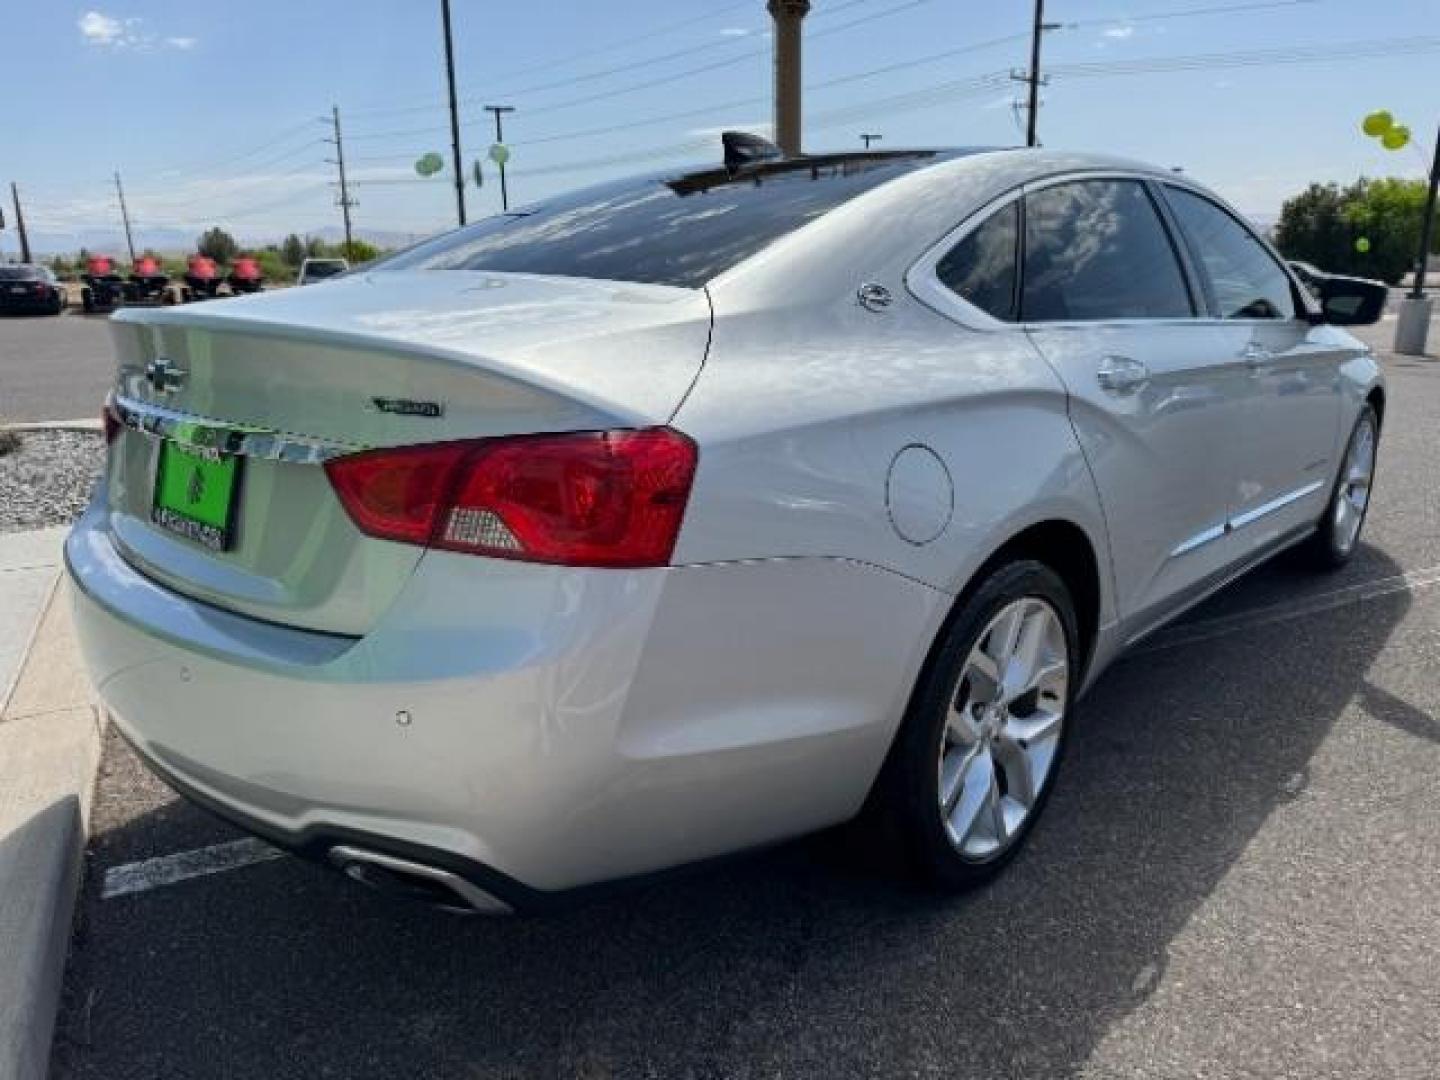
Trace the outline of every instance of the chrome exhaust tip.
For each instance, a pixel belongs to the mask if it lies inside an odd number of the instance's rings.
[[[347,845],[332,847],[328,853],[329,861],[348,877],[378,891],[427,903],[448,911],[464,914],[503,915],[514,914],[511,906],[465,879],[447,870],[417,862]]]

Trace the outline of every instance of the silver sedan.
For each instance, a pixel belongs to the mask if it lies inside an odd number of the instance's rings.
[[[1386,395],[1374,357],[1340,326],[1378,319],[1384,287],[1328,277],[1313,296],[1242,217],[1188,178],[1131,162],[1030,149],[750,157],[588,189],[449,233],[326,287],[116,316],[117,379],[105,415],[110,447],[105,482],[66,546],[85,658],[115,726],[173,786],[255,832],[377,885],[470,910],[500,912],[871,815],[932,883],[961,888],[989,877],[1019,850],[1055,784],[1068,738],[1085,733],[1075,700],[1124,648],[1266,558],[1298,544],[1319,567],[1342,565],[1356,550],[1368,503]]]

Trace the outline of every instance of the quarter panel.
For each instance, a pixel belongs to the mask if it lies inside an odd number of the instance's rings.
[[[852,297],[804,307],[717,308],[715,332],[705,371],[674,422],[701,443],[700,464],[675,558],[680,562],[713,562],[798,555],[849,558],[886,567],[953,594],[961,590],[979,565],[1004,541],[1035,521],[1061,517],[1085,529],[1104,565],[1105,533],[1095,489],[1069,422],[1064,387],[1022,332],[976,332],[949,321],[913,299],[897,281],[892,306],[879,313],[862,309]],[[886,476],[898,451],[915,443],[929,448],[941,459],[954,485],[954,510],[946,527],[929,544],[910,543],[894,529],[886,505]]]

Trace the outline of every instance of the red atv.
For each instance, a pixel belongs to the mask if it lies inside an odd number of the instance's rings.
[[[136,260],[128,281],[124,288],[124,299],[126,303],[153,305],[170,304],[174,302],[174,297],[169,290],[169,278],[156,258],[149,255],[144,255]]]
[[[186,288],[182,296],[186,302],[215,298],[223,281],[218,267],[214,260],[201,254],[195,254],[188,257],[184,279]]]
[[[239,256],[235,260],[227,280],[232,292],[237,295],[262,291],[264,284],[264,276],[257,260],[251,256]]]
[[[125,286],[122,276],[116,271],[113,259],[103,255],[93,255],[88,258],[85,270],[81,275],[82,283],[82,308],[87,313],[112,311],[123,302]]]

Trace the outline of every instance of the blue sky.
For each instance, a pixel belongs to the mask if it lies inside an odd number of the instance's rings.
[[[60,238],[118,229],[111,169],[121,170],[142,245],[221,223],[245,239],[338,225],[321,116],[341,107],[361,229],[422,234],[454,224],[437,0],[249,0],[221,4],[191,0],[97,0],[83,4],[7,0],[0,8],[5,83],[12,91],[0,123],[0,181],[20,183],[32,232]],[[1422,176],[1427,165],[1422,147],[1389,154],[1357,131],[1363,113],[1384,106],[1412,125],[1421,146],[1431,146],[1440,111],[1440,0],[1048,0],[1047,18],[1065,25],[1045,38],[1045,66],[1056,71],[1041,112],[1041,138],[1048,146],[1107,150],[1184,168],[1262,218],[1310,180],[1349,180],[1362,173]],[[770,69],[764,0],[533,0],[529,3],[453,0],[465,159],[482,156],[494,136],[483,103],[516,105],[507,122],[512,203],[638,170],[716,158],[723,127],[765,129],[769,118]],[[1020,138],[1007,71],[1026,64],[1031,0],[815,0],[806,25],[806,149],[855,146],[862,130],[884,134],[882,146],[1016,143]],[[469,190],[472,218],[498,210],[498,183],[491,167],[483,191]],[[420,183],[412,163],[431,149],[447,156],[447,172]],[[14,252],[14,230],[0,234],[2,249]]]

